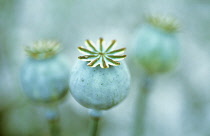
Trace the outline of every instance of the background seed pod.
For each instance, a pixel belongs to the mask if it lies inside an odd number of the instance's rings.
[[[34,101],[43,102],[50,102],[57,101],[64,97],[67,94],[68,90],[69,70],[69,68],[63,57],[59,56],[54,56],[54,57],[46,59],[38,60],[30,58],[26,61],[22,68],[21,73],[21,79],[22,87],[25,93],[28,97]]]
[[[170,71],[170,70],[176,66],[179,57],[179,44],[180,44],[177,38],[175,33],[169,32],[166,31],[160,28],[153,26],[149,24],[145,24],[144,26],[140,28],[135,38],[134,42],[134,46],[135,50],[134,52],[136,57],[135,59],[142,67],[147,73],[152,74],[162,73]]]
[[[105,110],[110,108],[116,105],[122,101],[127,95],[130,84],[130,75],[127,67],[125,62],[121,60],[121,65],[117,66],[111,66],[110,68],[104,69],[99,67],[94,67],[94,68],[87,66],[87,62],[80,61],[79,60],[73,68],[72,73],[72,75],[70,80],[70,84],[71,92],[74,98],[82,105],[88,108],[100,110]]]

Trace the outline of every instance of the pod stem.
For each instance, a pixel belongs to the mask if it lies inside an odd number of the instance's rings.
[[[60,134],[59,120],[59,116],[58,109],[57,107],[51,107],[47,108],[47,109],[45,113],[45,116],[48,122],[49,127],[50,131],[50,135],[53,136],[59,136]]]
[[[143,82],[142,87],[140,87],[140,89],[138,93],[136,104],[135,118],[134,131],[134,136],[142,136],[144,135],[145,125],[146,124],[145,121],[146,114],[147,108],[148,99],[150,92],[151,88],[152,80],[149,76],[146,76]]]
[[[100,110],[90,109],[89,114],[91,117],[91,123],[90,132],[90,136],[97,136],[98,130],[98,126],[100,118],[101,120],[102,112]]]

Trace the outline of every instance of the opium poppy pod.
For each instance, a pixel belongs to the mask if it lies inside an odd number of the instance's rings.
[[[57,42],[51,41],[37,41],[33,46],[29,46],[25,48],[25,50],[28,56],[29,56],[26,61],[22,67],[21,72],[21,82],[23,90],[28,97],[32,100],[38,102],[42,102],[47,103],[56,102],[63,98],[67,93],[69,88],[68,86],[69,78],[69,66],[66,62],[64,58],[58,54],[60,50],[60,46]]]
[[[130,76],[129,71],[125,62],[123,61],[117,62],[124,59],[127,55],[120,55],[125,51],[125,47],[117,50],[112,50],[113,47],[116,41],[114,40],[109,44],[108,44],[107,48],[104,48],[104,42],[101,37],[98,42],[98,47],[96,47],[92,41],[86,40],[87,49],[82,47],[78,47],[79,51],[86,55],[84,56],[80,56],[79,59],[73,68],[70,83],[71,92],[73,96],[79,103],[85,107],[92,109],[101,110],[105,110],[110,108],[116,105],[122,101],[127,96],[130,84]],[[91,62],[85,62],[89,60]]]
[[[176,34],[178,28],[177,24],[174,20],[174,19],[167,17],[155,16],[151,16],[147,18],[147,23],[142,26],[138,31],[135,37],[134,44],[134,49],[135,59],[141,66],[144,69],[146,73],[151,74],[155,74],[167,72],[174,68],[177,64],[179,56],[179,48],[180,44]]]

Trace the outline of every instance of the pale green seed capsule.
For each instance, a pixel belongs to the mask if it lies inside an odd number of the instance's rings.
[[[177,64],[179,56],[179,48],[180,44],[176,36],[177,26],[172,20],[163,18],[157,18],[159,17],[151,18],[153,17],[149,18],[148,17],[148,22],[140,28],[135,38],[134,43],[134,47],[135,51],[134,52],[137,63],[141,65],[141,66],[145,71],[146,73],[151,74],[155,74],[167,72],[174,68]]]
[[[121,65],[115,67],[113,66],[107,69],[103,69],[99,67],[92,68],[87,66],[87,62],[78,61],[76,65],[73,67],[72,76],[70,82],[71,92],[74,98],[82,105],[88,108],[95,109],[99,110],[108,109],[116,105],[122,101],[127,95],[130,84],[130,77],[129,72],[125,63],[125,62],[122,61]]]
[[[58,54],[59,46],[57,43],[49,41],[45,42],[46,41],[39,41],[37,47],[37,43],[31,47],[27,47],[26,50],[29,56],[29,57],[26,61],[22,67],[20,76],[21,78],[21,82],[23,90],[28,97],[32,100],[38,102],[43,102],[47,103],[56,102],[61,99],[67,94],[69,87],[68,88],[69,76],[69,66],[66,62],[64,58]]]
[[[79,59],[88,59],[83,61],[79,60],[77,62],[73,68],[71,77],[70,82],[70,86],[72,95],[79,103],[85,107],[92,109],[99,110],[105,110],[113,107],[121,102],[127,96],[130,84],[130,74],[126,64],[124,61],[119,62],[115,61],[126,57],[118,54],[126,49],[115,50],[113,51],[109,50],[109,45],[105,50],[99,41],[100,51],[94,47],[89,50],[83,48],[82,51],[85,51],[87,57],[93,55],[96,57],[91,60],[80,55]],[[115,41],[110,43],[112,47]],[[90,63],[84,61],[91,61]],[[103,39],[102,38],[98,40],[100,41]],[[81,50],[80,46],[79,48],[80,52]],[[102,60],[105,59],[105,62]],[[93,60],[97,60],[96,62]],[[101,65],[99,66],[96,65]]]

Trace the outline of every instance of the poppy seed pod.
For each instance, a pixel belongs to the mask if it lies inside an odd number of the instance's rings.
[[[180,44],[176,36],[176,32],[179,26],[175,23],[174,19],[170,18],[156,16],[152,16],[147,18],[147,22],[144,26],[140,28],[135,38],[134,43],[134,47],[135,51],[134,52],[136,61],[140,64],[147,74],[155,74],[167,72],[174,68],[176,65],[178,60],[179,52],[179,44]]]
[[[36,42],[33,46],[29,46],[24,49],[29,57],[26,61],[21,70],[21,82],[23,90],[28,97],[34,101],[39,102],[43,102],[47,103],[56,102],[62,98],[67,94],[68,90],[69,73],[69,69],[68,65],[62,56],[61,57],[58,53],[60,50],[60,46],[57,42],[51,41],[38,41],[40,42]]]
[[[105,110],[110,108],[116,105],[122,101],[127,95],[130,84],[130,76],[129,71],[125,62],[124,61],[120,62],[117,62],[124,59],[127,55],[120,55],[125,51],[125,47],[117,50],[112,50],[113,47],[116,41],[114,40],[109,44],[107,48],[104,48],[104,42],[101,37],[98,42],[97,48],[91,41],[87,40],[85,42],[88,49],[82,47],[78,47],[79,51],[86,55],[84,56],[80,56],[72,71],[72,75],[70,81],[70,85],[72,96],[82,105],[88,108],[98,110]],[[85,62],[89,60],[91,62]]]

